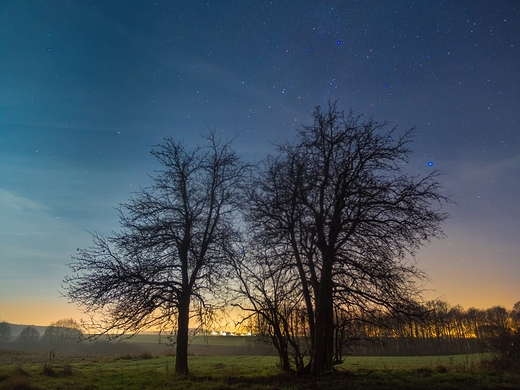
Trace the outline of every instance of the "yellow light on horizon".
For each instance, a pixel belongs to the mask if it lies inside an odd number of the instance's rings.
[[[30,301],[24,300],[0,300],[0,321],[5,321],[14,324],[46,326],[55,321],[66,318],[71,318],[79,322],[81,318],[86,316],[73,305],[57,299],[43,299]]]

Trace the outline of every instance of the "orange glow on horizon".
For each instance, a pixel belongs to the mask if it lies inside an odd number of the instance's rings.
[[[71,318],[79,322],[80,319],[86,317],[73,304],[68,304],[62,300],[55,299],[47,299],[45,300],[0,300],[0,321],[5,321],[14,324],[45,326],[60,319]]]
[[[75,305],[69,304],[60,298],[36,299],[30,300],[26,298],[22,299],[0,300],[0,321],[5,321],[14,324],[47,326],[51,323],[61,319],[71,318],[79,322],[83,319],[88,319]],[[470,280],[460,280],[456,283],[454,279],[451,284],[440,286],[433,283],[425,287],[433,290],[424,292],[423,299],[427,301],[437,299],[445,301],[452,307],[459,304],[466,310],[472,307],[479,309],[486,309],[496,306],[503,306],[509,311],[516,302],[520,301],[520,296],[516,297],[516,291],[483,288],[479,289],[474,286]],[[240,316],[235,307],[226,314],[218,324],[213,325],[212,330],[234,332],[248,330],[248,324],[236,325]]]
[[[5,321],[13,324],[43,326],[47,326],[56,321],[61,319],[72,318],[78,322],[82,319],[87,319],[87,316],[79,310],[72,304],[68,304],[63,299],[57,299],[24,300],[20,299],[16,300],[0,300],[0,321]],[[236,327],[236,323],[239,316],[236,310],[231,310],[219,323],[214,325],[211,330],[217,331],[234,332],[245,332],[249,330],[245,325]],[[190,326],[196,326],[195,321]],[[149,329],[145,331],[153,331],[153,329]]]

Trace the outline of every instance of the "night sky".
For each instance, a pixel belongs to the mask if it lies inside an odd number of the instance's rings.
[[[425,299],[442,298],[455,306],[485,308],[500,304],[509,309],[520,299],[520,5],[519,1],[188,1],[0,1],[0,320],[44,325],[64,317],[81,317],[74,307],[58,296],[62,279],[69,271],[70,256],[91,243],[89,231],[108,233],[119,228],[115,206],[127,200],[133,191],[151,182],[148,176],[158,168],[149,151],[167,136],[185,140],[188,146],[195,146],[210,127],[227,140],[237,136],[233,146],[245,159],[258,161],[274,150],[273,143],[293,138],[301,124],[310,124],[313,107],[337,100],[340,108],[397,124],[402,131],[416,125],[414,155],[407,171],[422,176],[437,168],[446,194],[458,204],[445,207],[452,216],[444,227],[447,238],[424,247],[416,257],[431,279]]]

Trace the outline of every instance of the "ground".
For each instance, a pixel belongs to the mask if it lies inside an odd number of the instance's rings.
[[[56,354],[52,363],[48,353],[1,350],[0,355],[0,389],[13,390],[59,389],[63,390],[82,389],[86,390],[121,389],[129,390],[134,389],[244,389],[321,389],[325,390],[350,389],[520,389],[520,372],[510,372],[490,368],[480,362],[482,356],[470,355],[423,357],[350,357],[333,372],[319,378],[297,377],[279,372],[275,356],[189,356],[190,375],[187,379],[174,376],[174,356],[155,356],[148,352],[142,352],[138,354],[106,355]]]

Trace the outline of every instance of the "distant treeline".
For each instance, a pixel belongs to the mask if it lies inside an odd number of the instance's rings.
[[[441,355],[483,353],[491,353],[499,359],[520,360],[520,301],[510,310],[501,306],[496,306],[486,309],[471,308],[466,310],[460,305],[452,306],[443,300],[433,300],[417,306],[413,313],[399,314],[380,311],[365,312],[347,311],[338,311],[335,320],[335,331],[334,340],[336,344],[337,356],[336,361],[342,361],[346,355],[363,356],[384,356]],[[302,307],[300,310],[293,310],[284,324],[295,335],[293,344],[288,347],[291,355],[305,350],[310,342],[308,329],[302,319],[306,314]],[[259,316],[249,323],[250,328],[267,343],[272,342],[274,327]]]
[[[504,351],[508,354],[520,354],[520,302],[516,303],[510,311],[500,305],[485,309],[465,309],[459,305],[453,306],[442,300],[426,302],[417,316],[398,316],[381,313],[359,316],[345,323],[342,336],[345,354],[360,355],[437,355],[497,352]],[[14,338],[12,330],[18,326],[0,321],[0,349],[47,350],[51,348],[60,352],[103,353],[131,353],[144,348],[160,353],[166,350],[149,342],[135,342],[130,345],[126,343],[102,341],[90,342],[79,342],[83,337],[79,325],[72,319],[58,320],[48,326],[42,334],[33,326],[26,326]],[[240,345],[228,344],[217,350],[227,355],[238,353],[247,355],[261,353],[270,355],[273,351],[258,337],[242,338]],[[217,348],[210,352],[204,345],[197,342],[192,353],[202,354],[207,353],[214,354]]]
[[[459,305],[451,307],[446,301],[436,300],[425,304],[422,311],[423,315],[398,317],[382,314],[357,319],[353,321],[347,329],[350,334],[346,338],[350,344],[346,345],[353,355],[428,355],[461,354],[483,352],[493,352],[498,339],[512,337],[520,332],[520,302],[516,303],[511,311],[501,306],[495,306],[484,310],[473,308],[465,309]]]
[[[120,342],[110,343],[105,340],[92,342],[86,341],[82,341],[84,338],[79,324],[72,319],[63,319],[52,323],[46,327],[28,325],[22,326],[5,322],[0,322],[0,349],[36,351],[60,353],[113,354],[136,353],[141,352],[141,347]]]

